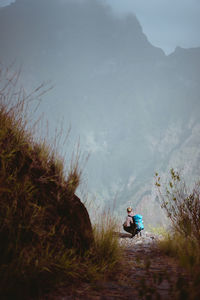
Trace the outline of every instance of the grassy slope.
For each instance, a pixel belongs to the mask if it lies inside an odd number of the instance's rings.
[[[15,91],[16,74],[9,79],[1,78],[0,101],[0,245],[0,292],[1,298],[26,299],[33,297],[37,298],[52,289],[62,285],[75,284],[79,281],[90,281],[109,276],[116,268],[119,263],[121,253],[118,243],[112,233],[112,220],[94,229],[95,242],[91,248],[81,256],[72,248],[67,249],[63,240],[63,235],[69,228],[56,213],[59,209],[59,205],[67,196],[71,200],[80,181],[80,174],[77,163],[70,169],[67,179],[64,172],[63,162],[52,149],[52,147],[43,142],[35,143],[31,132],[27,126],[28,122],[25,113],[26,103],[23,93]]]

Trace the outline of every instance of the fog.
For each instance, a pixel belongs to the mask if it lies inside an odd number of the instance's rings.
[[[186,48],[196,47],[200,46],[200,38],[199,34],[200,22],[200,2],[195,0],[188,1],[188,0],[138,0],[105,0],[112,7],[113,11],[116,15],[121,16],[133,13],[137,16],[142,26],[144,32],[148,37],[149,41],[155,46],[161,47],[167,54],[173,52],[177,45]]]
[[[53,135],[54,129],[63,120],[64,134],[71,125],[71,131],[67,146],[60,146],[60,152],[70,151],[80,137],[80,148],[85,157],[89,152],[90,158],[84,170],[82,189],[86,191],[86,183],[88,198],[100,206],[107,206],[115,204],[115,210],[121,212],[130,204],[144,214],[148,215],[150,220],[155,219],[158,209],[153,181],[154,173],[158,171],[165,176],[171,167],[180,168],[187,179],[196,180],[200,173],[199,163],[200,153],[200,104],[199,100],[200,84],[200,48],[184,49],[178,46],[172,54],[167,56],[163,50],[152,45],[145,34],[140,23],[135,15],[117,15],[109,5],[99,1],[91,0],[74,1],[66,0],[17,0],[15,3],[0,9],[0,59],[4,66],[15,60],[15,66],[22,66],[22,82],[28,90],[47,80],[55,87],[44,96],[39,111],[48,120],[50,135]]]
[[[164,50],[166,54],[170,54],[178,46],[185,48],[197,47],[200,46],[200,38],[199,34],[200,22],[200,2],[196,0],[154,0],[99,0],[100,3],[109,5],[111,7],[113,14],[119,17],[123,17],[129,14],[135,14],[137,17],[143,29],[144,33],[148,36],[148,40],[155,46],[159,47]],[[14,2],[16,0],[0,0],[0,8]],[[64,4],[70,0],[59,2]]]

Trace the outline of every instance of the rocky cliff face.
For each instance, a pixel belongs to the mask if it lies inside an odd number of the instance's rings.
[[[1,42],[0,57],[3,62],[15,60],[23,64],[24,81],[29,86],[50,78],[56,86],[48,95],[44,96],[44,103],[40,106],[50,121],[50,126],[64,115],[64,124],[67,128],[71,122],[73,135],[81,136],[82,150],[91,153],[86,172],[89,190],[92,198],[96,197],[101,205],[110,203],[116,197],[116,207],[120,211],[130,204],[137,206],[148,194],[150,202],[155,200],[153,188],[153,178],[155,170],[165,174],[171,167],[184,169],[183,173],[188,178],[197,178],[199,174],[199,146],[200,142],[198,130],[200,122],[199,116],[200,106],[199,98],[200,90],[200,49],[183,49],[178,46],[173,54],[166,56],[162,50],[150,44],[135,16],[119,18],[113,15],[109,8],[104,5],[99,1],[77,1],[17,0],[15,4],[0,10],[0,36]]]

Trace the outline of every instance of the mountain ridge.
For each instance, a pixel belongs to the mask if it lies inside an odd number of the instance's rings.
[[[2,61],[13,61],[17,56],[17,62],[24,63],[23,78],[25,85],[35,85],[44,80],[51,79],[56,86],[41,106],[41,110],[45,111],[46,117],[51,121],[50,127],[57,124],[57,120],[64,116],[66,128],[71,122],[72,130],[72,136],[81,136],[83,151],[92,153],[86,171],[91,198],[95,194],[101,203],[109,203],[118,194],[117,206],[120,212],[128,203],[135,203],[142,201],[143,194],[149,190],[151,202],[155,200],[151,190],[154,171],[159,170],[166,172],[173,161],[178,168],[179,156],[179,150],[193,153],[193,144],[189,149],[181,146],[180,140],[189,140],[187,127],[192,123],[198,127],[200,105],[199,101],[200,87],[200,48],[190,49],[183,49],[179,47],[171,54],[167,56],[161,49],[153,46],[144,34],[137,18],[133,15],[122,18],[115,17],[109,8],[98,1],[68,1],[64,2],[23,0],[18,0],[13,4],[0,10],[0,28],[4,28],[0,33],[1,42],[0,55]],[[135,178],[131,185],[127,188],[130,178]],[[198,155],[195,155],[195,161],[194,165],[198,163]],[[196,132],[197,144],[200,145],[199,139]],[[143,191],[143,186],[150,188]]]

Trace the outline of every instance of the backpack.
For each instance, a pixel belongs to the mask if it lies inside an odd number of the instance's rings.
[[[143,221],[142,218],[143,218],[142,215],[136,214],[138,215],[134,215],[133,217],[134,223],[135,221],[136,228],[139,232],[140,231],[144,229]]]

